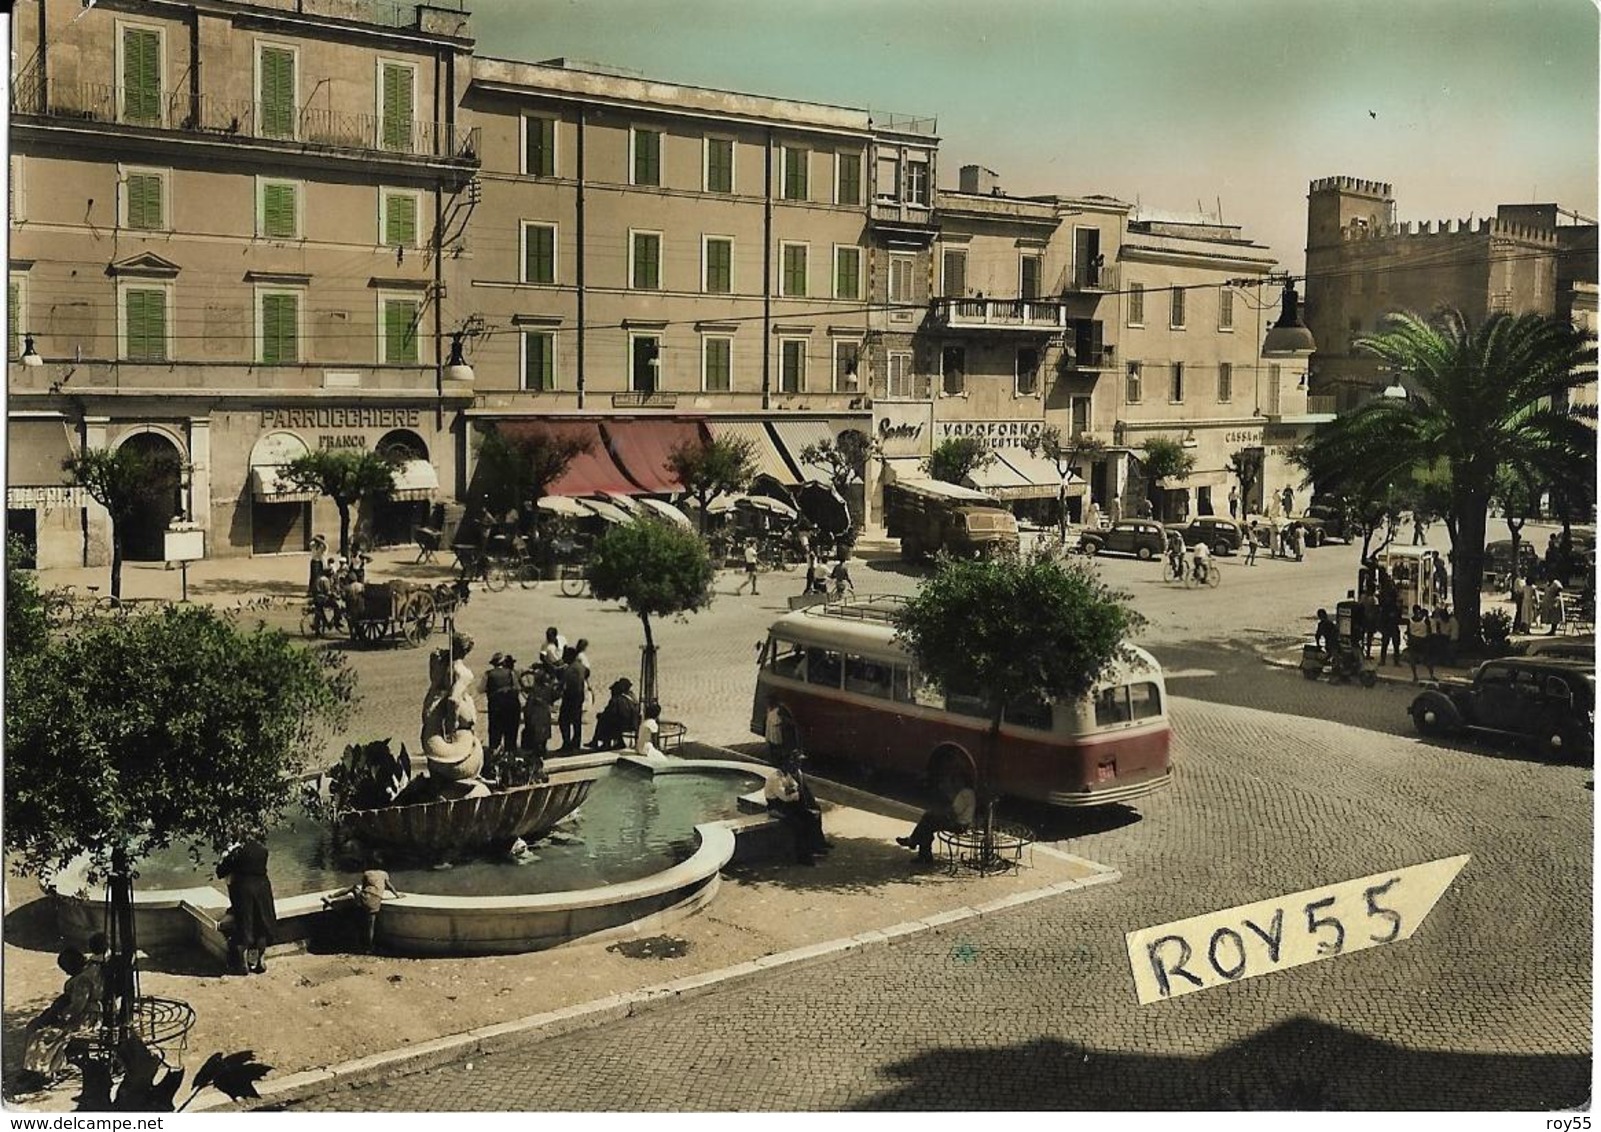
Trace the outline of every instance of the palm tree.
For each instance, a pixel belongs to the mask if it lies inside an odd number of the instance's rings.
[[[1567,409],[1569,391],[1595,380],[1595,337],[1566,322],[1537,315],[1493,315],[1474,329],[1457,310],[1443,309],[1430,319],[1404,312],[1390,315],[1382,332],[1357,339],[1356,347],[1381,359],[1405,382],[1406,398],[1379,396],[1315,430],[1307,445],[1307,461],[1315,482],[1384,482],[1430,467],[1447,473],[1449,506],[1445,518],[1453,549],[1453,601],[1464,641],[1478,640],[1487,510],[1499,470],[1510,465],[1531,469],[1551,480],[1594,479],[1597,433],[1583,417],[1594,413]]]

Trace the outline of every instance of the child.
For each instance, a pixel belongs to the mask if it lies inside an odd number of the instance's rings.
[[[833,581],[835,597],[845,596],[847,593],[854,594],[854,585],[850,576],[848,565],[845,557],[841,557],[833,568],[831,577]]]
[[[759,557],[755,540],[751,539],[746,542],[743,553],[746,578],[734,593],[741,594],[747,581],[750,585],[752,596],[758,595],[757,582]]]
[[[365,952],[372,953],[375,945],[376,924],[385,896],[399,898],[402,894],[395,890],[386,871],[374,868],[364,871],[361,879],[338,897],[323,897],[323,907],[330,908],[336,899],[351,899],[353,908],[361,914],[362,943]]]
[[[635,753],[640,756],[659,758],[664,757],[663,752],[657,747],[655,742],[660,730],[659,720],[661,709],[658,703],[652,702],[646,706],[636,734]]]

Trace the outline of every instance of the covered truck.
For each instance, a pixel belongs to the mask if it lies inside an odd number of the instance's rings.
[[[904,480],[884,487],[884,510],[887,535],[900,540],[903,559],[917,559],[943,550],[955,557],[983,556],[1001,551],[1016,552],[1020,544],[1016,519],[995,500],[979,491],[935,480]]]

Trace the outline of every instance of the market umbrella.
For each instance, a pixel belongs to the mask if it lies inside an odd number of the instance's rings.
[[[792,520],[798,518],[799,513],[797,509],[774,498],[763,495],[754,495],[745,497],[738,502],[739,506],[762,511]]]
[[[652,513],[686,528],[693,528],[691,521],[682,511],[670,503],[650,498],[641,498],[636,500],[643,508]]]
[[[570,497],[564,496],[544,496],[537,501],[538,508],[556,515],[577,518],[586,518],[593,514],[578,501]]]
[[[705,509],[708,515],[719,515],[733,512],[741,501],[748,497],[741,494],[721,495],[712,500]]]
[[[636,516],[640,513],[637,500],[622,494],[606,491],[597,493],[601,499],[612,504],[629,515]]]
[[[594,514],[608,522],[620,524],[625,524],[632,521],[632,517],[620,508],[609,502],[602,500],[584,498],[579,501]]]
[[[838,537],[850,529],[851,519],[848,505],[842,496],[830,485],[817,482],[800,485],[796,492],[799,509],[820,532],[831,537]]]
[[[776,500],[793,510],[796,508],[795,498],[787,487],[770,474],[762,473],[754,477],[750,485],[748,495],[752,498],[764,497]]]

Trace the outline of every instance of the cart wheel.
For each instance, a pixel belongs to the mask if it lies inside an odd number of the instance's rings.
[[[583,593],[586,583],[586,579],[582,573],[564,570],[561,579],[561,591],[564,596],[571,597],[578,597]]]
[[[508,569],[502,564],[495,564],[490,566],[485,575],[485,586],[491,592],[502,592],[508,587],[510,580]]]

